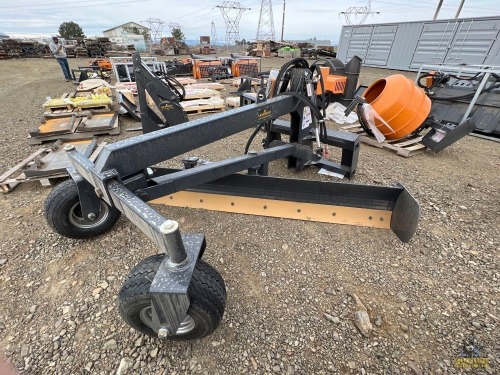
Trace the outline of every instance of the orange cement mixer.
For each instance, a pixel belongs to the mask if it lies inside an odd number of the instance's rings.
[[[388,139],[399,139],[407,136],[414,132],[427,118],[431,109],[431,101],[422,89],[416,85],[411,80],[400,74],[396,74],[376,81],[367,88],[363,94],[363,97],[367,103],[371,105],[383,121],[374,116],[375,125],[382,134]]]

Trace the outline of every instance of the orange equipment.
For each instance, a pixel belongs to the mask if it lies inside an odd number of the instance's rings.
[[[426,87],[430,88],[433,86],[436,74],[436,72],[437,71],[431,70],[426,77],[425,82],[426,82],[425,85]]]
[[[109,59],[101,58],[97,58],[95,59],[90,61],[90,65],[93,66],[97,66],[102,69],[105,70],[110,70],[112,69],[112,65],[110,60]]]
[[[383,79],[379,79],[369,86],[363,94],[364,99],[370,104],[377,113],[385,122],[385,123],[376,117],[374,118],[375,124],[382,134],[388,139],[399,139],[409,135],[419,128],[427,118],[431,109],[431,101],[424,91],[413,83],[413,81],[400,74],[396,74]]]
[[[233,62],[231,68],[231,72],[234,77],[247,76],[256,77],[259,72],[259,65],[257,59],[238,59]]]
[[[343,76],[330,74],[330,67],[326,66],[322,66],[320,67],[322,78],[323,76],[324,88],[325,92],[330,92],[334,94],[343,94],[345,90],[347,80],[347,76]],[[316,89],[316,94],[321,96],[322,92],[322,85],[318,82]]]
[[[222,67],[222,63],[217,60],[211,60],[205,61],[203,60],[193,59],[193,78],[197,79],[204,78],[209,78],[213,70],[220,70]]]

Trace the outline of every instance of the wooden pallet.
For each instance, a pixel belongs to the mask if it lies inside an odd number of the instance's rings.
[[[50,116],[60,114],[66,114],[64,115],[70,114],[76,112],[76,110],[75,109],[71,107],[72,108],[46,108],[46,110],[43,114],[43,116]]]
[[[426,151],[427,147],[423,144],[421,142],[423,135],[411,136],[397,140],[386,140],[380,144],[374,137],[368,135],[359,124],[354,124],[342,127],[341,130],[348,131],[360,135],[361,141],[366,144],[379,148],[388,149],[397,153],[397,155],[405,157],[410,157],[422,152]]]
[[[39,181],[42,186],[53,186],[56,181],[62,178],[67,178],[68,176],[66,169],[70,164],[68,159],[62,155],[55,158],[47,159],[50,155],[54,155],[57,151],[54,147],[45,148],[41,148],[29,156],[0,176],[0,192],[5,193],[9,193],[22,183],[34,181]],[[94,161],[107,143],[103,142],[95,148],[95,141],[91,140],[84,140],[74,144],[82,152],[89,156],[89,160]],[[62,143],[56,147],[62,149],[64,144]]]
[[[200,114],[210,112],[219,112],[225,110],[225,105],[224,100],[219,97],[213,97],[209,99],[198,99],[194,100],[184,101],[180,103],[186,113],[191,114]]]
[[[74,107],[70,104],[66,104],[68,105],[60,105],[48,106],[44,107],[46,110],[51,111],[63,111],[61,110],[71,111],[73,108]]]
[[[198,114],[214,112],[220,112],[225,110],[225,105],[201,105],[197,106],[189,107],[184,108],[185,112],[189,114]]]
[[[109,105],[101,105],[97,106],[93,105],[89,105],[85,106],[77,106],[75,107],[75,111],[80,112],[94,110],[106,111],[110,111],[111,110],[111,106]]]
[[[106,113],[111,110],[108,105],[107,107],[102,106],[100,107],[74,108],[68,109],[62,109],[48,110],[43,113],[44,118],[61,117],[74,114],[78,117],[79,116],[87,116],[90,112],[95,113]]]
[[[216,97],[220,96],[220,95],[219,91],[210,89],[187,89],[186,92],[185,96],[183,100],[208,99],[206,98]]]

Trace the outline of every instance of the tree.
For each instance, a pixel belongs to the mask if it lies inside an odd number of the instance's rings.
[[[175,40],[179,40],[183,41],[185,38],[185,36],[180,28],[172,28],[171,33]]]
[[[125,31],[128,33],[136,35],[141,35],[143,36],[145,41],[147,42],[151,40],[151,37],[150,33],[148,29],[144,29],[140,30],[138,27],[134,26],[124,26],[123,29]]]
[[[71,21],[69,22],[64,22],[59,26],[59,30],[58,31],[60,36],[65,39],[69,39],[84,38],[85,36],[82,29],[77,23]]]

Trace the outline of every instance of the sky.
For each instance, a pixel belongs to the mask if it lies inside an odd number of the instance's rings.
[[[224,1],[176,0],[86,0],[82,2],[62,0],[0,0],[0,33],[32,33],[55,34],[62,22],[72,21],[80,25],[87,36],[102,36],[102,31],[132,21],[136,22],[148,27],[147,19],[154,18],[164,21],[163,35],[170,36],[168,25],[172,23],[178,24],[188,40],[199,40],[199,35],[211,35],[211,25],[214,21],[218,40],[224,40],[226,31],[223,15],[217,6]],[[367,0],[340,1],[336,0],[286,0],[284,31],[284,40],[294,40],[316,38],[338,42],[343,24],[346,24],[345,16],[340,13],[351,7],[363,7],[367,5]],[[371,9],[379,14],[369,15],[365,23],[376,23],[432,20],[439,0],[371,0]],[[241,6],[250,9],[243,12],[239,25],[240,39],[255,40],[262,0],[240,0]],[[459,18],[470,17],[500,16],[500,0],[466,0]],[[272,5],[276,41],[280,39],[282,30],[283,0],[273,0]],[[461,0],[444,0],[438,19],[454,18]],[[351,16],[351,23],[356,23],[356,18]]]

